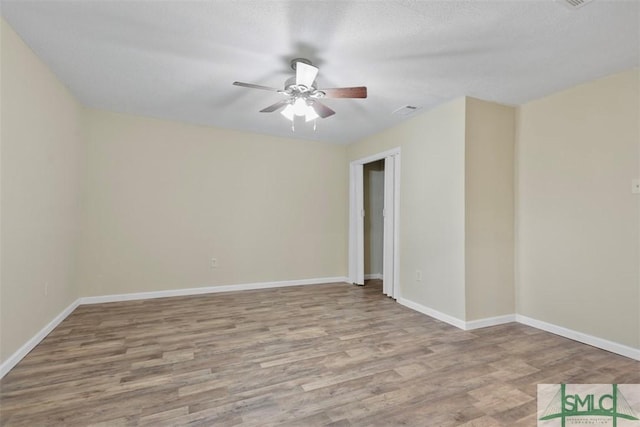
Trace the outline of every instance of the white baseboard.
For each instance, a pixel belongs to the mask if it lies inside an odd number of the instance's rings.
[[[470,330],[493,326],[514,322],[516,321],[516,314],[511,314],[488,318],[480,319],[472,321],[464,321],[453,316],[441,312],[434,309],[404,298],[398,298],[397,300],[400,304],[426,315],[442,321],[463,330]]]
[[[465,322],[459,319],[447,314],[438,311],[429,307],[422,305],[411,300],[405,298],[399,297],[396,301],[402,305],[426,315],[454,326],[460,329],[465,329]]]
[[[508,323],[516,322],[516,314],[509,314],[505,315],[481,319],[470,321],[465,321],[465,330],[471,330],[488,327],[495,326]]]
[[[349,281],[346,277],[329,277],[325,278],[319,278],[295,280],[284,281],[262,282],[243,284],[212,286],[171,290],[121,294],[87,297],[80,298],[80,304],[94,304],[135,300],[194,295],[213,293],[229,292],[251,290],[295,286],[340,283]]]
[[[421,313],[442,321],[461,329],[466,330],[470,330],[503,324],[513,322],[517,322],[523,324],[561,336],[633,359],[640,361],[640,349],[638,349],[590,335],[552,324],[525,316],[517,314],[513,314],[475,320],[466,322],[462,320],[404,298],[397,298],[398,303]]]
[[[516,321],[523,324],[577,341],[605,350],[628,357],[635,360],[640,360],[640,349],[633,348],[625,345],[610,341],[590,335],[559,326],[518,314],[516,314]]]
[[[54,329],[79,306],[79,300],[76,300],[67,307],[52,320],[6,360],[0,364],[0,379],[2,378],[33,349]]]
[[[383,274],[379,273],[374,273],[372,274],[365,274],[364,277],[365,280],[383,280]]]

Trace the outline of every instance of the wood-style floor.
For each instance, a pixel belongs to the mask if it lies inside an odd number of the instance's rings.
[[[516,323],[466,332],[410,310],[381,295],[380,282],[372,282],[363,288],[344,284],[320,285],[80,306],[0,382],[0,424],[4,426],[118,426],[122,425],[275,426],[536,426],[536,384],[541,383],[640,383],[639,362]]]

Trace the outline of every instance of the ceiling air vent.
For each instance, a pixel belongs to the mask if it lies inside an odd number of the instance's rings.
[[[594,0],[558,0],[558,1],[566,6],[571,9],[577,9],[584,6]]]
[[[391,113],[394,114],[404,116],[410,115],[419,109],[419,107],[414,106],[410,105],[406,105],[406,106],[401,107]]]

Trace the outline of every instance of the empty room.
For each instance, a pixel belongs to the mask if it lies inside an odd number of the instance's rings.
[[[597,425],[640,427],[640,2],[635,0],[387,1],[223,1],[159,1],[0,0],[0,426],[380,426],[553,427]]]

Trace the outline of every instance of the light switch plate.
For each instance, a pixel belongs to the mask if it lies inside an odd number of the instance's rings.
[[[640,179],[633,179],[632,182],[632,193],[635,194],[640,194]]]

